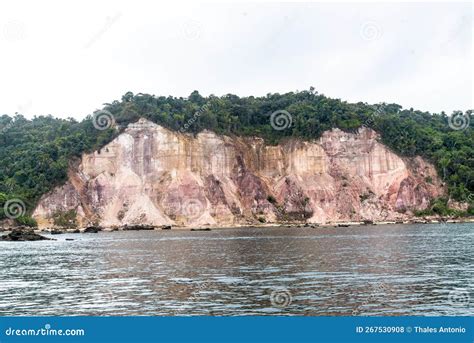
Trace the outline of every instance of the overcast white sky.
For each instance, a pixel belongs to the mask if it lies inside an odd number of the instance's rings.
[[[301,90],[314,86],[321,94],[353,102],[395,102],[407,107],[436,112],[473,109],[473,58],[472,54],[473,12],[471,3],[445,4],[441,3],[399,4],[264,3],[210,4],[145,1],[17,1],[2,1],[0,11],[0,114],[22,113],[28,116],[50,114],[56,116],[81,118],[99,108],[104,103],[119,99],[127,91],[164,95],[187,96],[195,89],[204,95],[233,93],[242,96]]]

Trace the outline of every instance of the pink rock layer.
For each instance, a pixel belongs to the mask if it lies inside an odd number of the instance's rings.
[[[69,179],[65,184],[42,197],[33,215],[41,227],[51,226],[53,214],[72,210],[76,211],[78,224],[84,226],[93,223],[104,226],[136,225],[227,226],[291,221],[317,223],[370,220],[378,221],[408,219],[413,216],[413,211],[426,208],[431,199],[443,195],[446,191],[433,166],[420,158],[401,158],[378,141],[379,135],[372,130],[363,127],[356,133],[349,133],[336,129],[325,132],[320,139],[310,142],[292,139],[275,146],[268,145],[260,138],[222,136],[205,130],[196,136],[172,131],[141,118],[137,123],[129,125],[126,130],[110,143],[94,153],[83,155],[81,161],[68,171]]]

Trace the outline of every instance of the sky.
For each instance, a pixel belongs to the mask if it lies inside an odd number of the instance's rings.
[[[224,95],[230,93],[244,96],[305,90],[312,86],[320,93],[351,102],[397,103],[405,107],[434,112],[473,109],[473,9],[471,3],[273,3],[216,3],[101,0],[97,1],[40,1],[6,0],[0,4],[0,114],[21,113],[30,118],[35,115],[82,118],[114,100],[118,100],[128,91],[158,95],[187,96],[195,89],[203,95]]]

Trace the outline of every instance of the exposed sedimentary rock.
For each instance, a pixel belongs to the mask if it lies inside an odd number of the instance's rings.
[[[370,129],[362,128],[355,135],[336,129],[325,132],[319,140],[309,142],[293,139],[276,146],[269,146],[260,138],[233,138],[206,131],[194,136],[168,130],[142,118],[139,122],[132,124],[118,137],[99,151],[83,155],[81,162],[69,170],[69,181],[41,199],[33,215],[41,226],[51,225],[51,216],[58,211],[76,210],[78,223],[83,226],[94,224],[104,226],[145,225],[223,226],[292,220],[306,220],[313,223],[343,220],[392,220],[411,217],[413,209],[424,209],[431,199],[446,192],[433,166],[418,158],[401,158],[377,141],[378,135]]]

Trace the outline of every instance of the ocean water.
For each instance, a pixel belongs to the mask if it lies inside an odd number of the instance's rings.
[[[461,224],[387,225],[340,228],[241,228],[196,232],[186,230],[123,232],[55,235],[56,241],[26,242],[0,242],[0,315],[166,315],[178,316],[187,315],[308,315],[327,316],[350,315],[374,316],[389,315],[474,315],[474,223]]]

